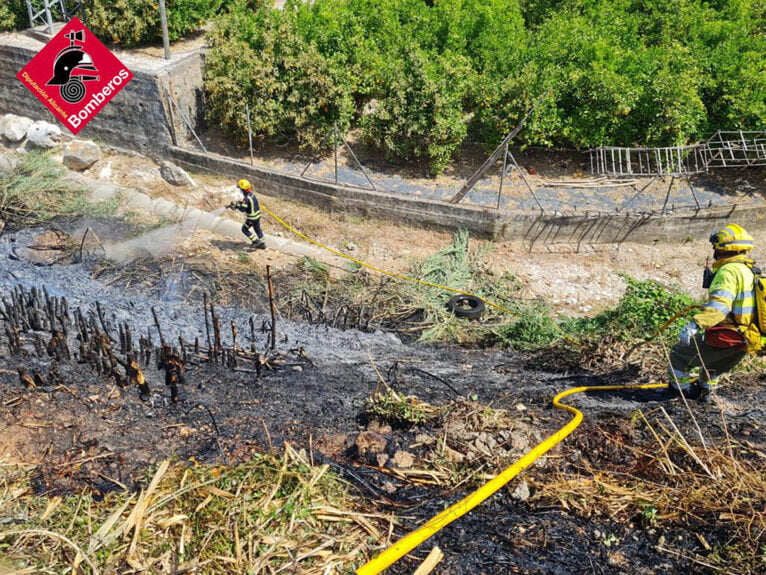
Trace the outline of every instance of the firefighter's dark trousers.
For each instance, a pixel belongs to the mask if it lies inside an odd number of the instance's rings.
[[[689,346],[678,342],[670,351],[670,361],[672,372],[679,380],[685,377],[695,368],[700,367],[700,383],[706,382],[717,383],[719,376],[730,371],[744,358],[747,353],[746,349],[737,347],[725,349],[714,348],[704,343],[703,332],[699,332]]]
[[[260,222],[260,218],[256,219],[251,219],[247,218],[241,228],[244,235],[249,239],[251,243],[255,243],[259,240],[263,239],[264,235],[261,228]]]

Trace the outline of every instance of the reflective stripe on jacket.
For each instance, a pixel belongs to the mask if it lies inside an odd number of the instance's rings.
[[[255,220],[260,219],[261,215],[259,204],[255,196],[249,191],[244,197],[242,201],[237,204],[237,208],[241,211],[245,212],[247,219]]]
[[[748,326],[752,321],[755,310],[754,287],[754,275],[747,263],[752,261],[740,256],[727,259],[717,270],[710,286],[707,301],[702,307],[702,311],[694,316],[695,323],[704,329],[718,325],[733,325]]]

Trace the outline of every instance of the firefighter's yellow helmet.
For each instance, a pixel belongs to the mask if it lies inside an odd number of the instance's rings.
[[[710,237],[710,242],[716,250],[724,252],[735,252],[748,251],[753,249],[754,245],[753,237],[743,228],[737,224],[732,223],[714,232]]]
[[[246,179],[242,179],[238,181],[238,188],[239,188],[244,191],[249,191],[252,187],[250,182]]]

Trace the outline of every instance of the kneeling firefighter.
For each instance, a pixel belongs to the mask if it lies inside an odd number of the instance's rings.
[[[671,387],[686,392],[704,402],[717,390],[721,375],[731,370],[749,353],[757,352],[762,346],[762,337],[755,320],[755,274],[761,274],[747,254],[753,249],[753,239],[744,228],[736,224],[729,224],[711,234],[710,239],[714,251],[712,268],[706,267],[702,286],[709,289],[708,298],[701,311],[693,316],[693,320],[682,329],[678,342],[670,352]],[[698,376],[691,374],[696,368],[700,368]]]
[[[266,245],[263,239],[264,235],[260,224],[261,212],[259,204],[257,199],[252,191],[252,185],[248,180],[242,179],[237,182],[238,189],[243,193],[243,199],[239,202],[231,202],[226,208],[233,209],[246,213],[246,219],[242,226],[242,232],[250,241],[252,247],[259,249],[265,249]]]

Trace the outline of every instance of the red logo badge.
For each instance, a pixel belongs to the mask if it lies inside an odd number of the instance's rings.
[[[134,76],[77,18],[72,18],[66,26],[17,74],[17,78],[55,115],[62,121],[73,134],[77,134]]]

